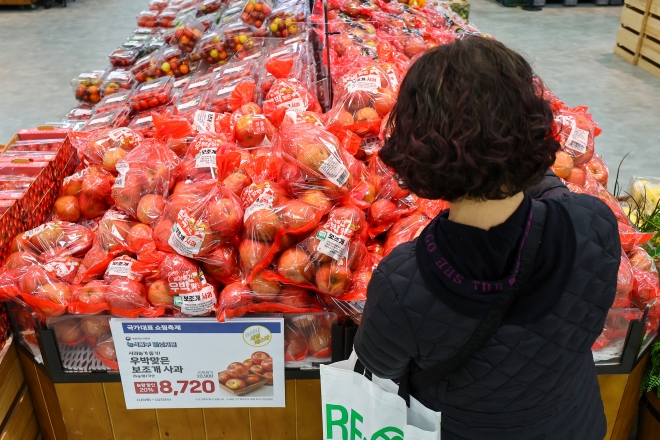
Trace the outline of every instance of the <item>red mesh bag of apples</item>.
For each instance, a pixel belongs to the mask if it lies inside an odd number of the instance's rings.
[[[397,78],[393,68],[390,74],[379,65],[372,65],[351,72],[340,80],[341,89],[335,92],[336,97],[333,107],[326,115],[326,121],[330,131],[335,126],[348,129],[362,137],[369,137],[378,136],[380,130],[381,118],[387,115],[395,104],[398,85],[392,79]]]
[[[243,209],[237,196],[225,187],[212,180],[205,180],[182,185],[177,190],[168,200],[163,213],[154,231],[154,240],[158,249],[165,252],[175,253],[204,261],[206,256],[210,255],[219,247],[235,240],[241,228],[243,213]]]
[[[82,344],[86,339],[82,329],[82,324],[80,319],[76,317],[67,317],[61,318],[47,318],[47,326],[54,331],[56,340],[59,346],[60,345],[73,347]]]
[[[144,142],[124,157],[117,165],[119,174],[115,181],[113,188],[113,196],[117,208],[147,224],[153,224],[160,214],[165,202],[165,198],[173,186],[175,181],[180,160],[174,152],[159,142],[150,140]]]
[[[102,275],[113,258],[111,254],[102,248],[99,243],[98,237],[95,237],[93,245],[85,255],[79,266],[75,277],[73,281],[75,284],[86,283],[95,279]]]
[[[274,126],[279,127],[282,123],[287,113],[297,113],[312,112],[320,115],[323,111],[315,95],[306,87],[296,79],[277,79],[270,88],[263,103],[263,110],[264,114]],[[290,118],[295,120],[297,116],[290,116]]]
[[[114,183],[114,176],[109,172],[97,166],[92,166],[63,179],[63,183],[58,198],[55,202],[53,211],[55,219],[73,223],[83,220],[96,218],[103,214],[114,202],[111,196],[111,190]]]
[[[632,271],[632,275],[634,280],[632,286],[631,297],[644,306],[654,299],[660,297],[659,278],[657,269],[653,260],[644,249],[638,246],[634,246],[632,250],[628,255]]]
[[[320,359],[329,360],[332,354],[332,324],[337,322],[337,316],[333,313],[314,313],[316,314],[293,315],[285,315],[285,362],[287,362],[287,366],[294,366],[291,364],[302,362],[306,360],[319,362]]]
[[[46,223],[36,228],[16,236],[11,243],[11,249],[14,254],[20,252],[33,255],[43,264],[68,256],[75,257],[82,257],[91,247],[93,243],[93,232],[83,226],[72,223],[60,221]]]
[[[97,233],[98,240],[101,250],[115,256],[125,252],[136,253],[148,242],[152,230],[150,226],[131,219],[127,214],[113,210],[106,212],[100,221]]]
[[[125,155],[139,145],[143,138],[141,135],[127,128],[122,127],[120,128],[100,130],[91,132],[70,132],[70,138],[72,143],[82,155],[88,164],[99,166],[111,173],[117,173],[116,166],[117,162],[125,157]]]
[[[594,154],[594,138],[600,134],[601,130],[593,120],[586,107],[577,107],[573,109],[567,108],[562,108],[555,113],[555,123],[558,127],[558,138],[563,150],[571,156],[575,165],[579,165],[588,162]]]
[[[102,336],[98,339],[94,348],[94,356],[100,361],[107,366],[113,370],[117,371],[119,370],[115,346],[114,341],[111,334],[107,334]]]
[[[29,305],[42,321],[51,316],[59,316],[66,313],[67,307],[72,297],[71,289],[69,284],[61,281],[40,266],[35,265],[3,270],[0,274],[0,295],[19,297]]]
[[[182,161],[178,175],[178,182],[196,182],[210,179],[214,180],[218,179],[217,164],[218,151],[223,152],[223,147],[227,144],[223,136],[212,133],[200,133],[195,137]]]
[[[165,308],[180,316],[204,316],[214,313],[217,300],[217,295],[214,286],[208,282],[198,264],[177,254],[166,253],[160,261],[157,267],[145,280],[148,287],[147,296],[150,303],[155,306]]]

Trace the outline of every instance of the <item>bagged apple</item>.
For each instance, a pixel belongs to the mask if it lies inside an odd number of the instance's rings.
[[[21,267],[34,266],[40,266],[50,274],[56,277],[61,281],[68,283],[72,283],[75,277],[82,259],[66,255],[53,257],[42,264],[42,260],[35,253],[28,251],[18,251],[9,255],[5,261],[4,267],[8,269],[13,269]]]
[[[102,250],[114,256],[118,255],[124,252],[136,253],[148,240],[147,236],[151,229],[149,226],[142,224],[133,220],[126,214],[113,210],[109,210],[103,217],[99,223],[99,228],[97,234],[99,245]]]
[[[111,335],[104,335],[99,338],[94,348],[94,354],[96,358],[111,369],[117,371],[119,370],[115,346],[114,341]]]
[[[223,186],[213,181],[200,181],[208,190],[200,194],[199,185],[192,185],[176,193],[169,199],[163,215],[154,231],[154,240],[159,250],[203,260],[216,249],[235,240],[242,224],[243,210],[239,199],[229,190]]]
[[[226,143],[224,137],[220,135],[212,133],[201,133],[196,135],[182,161],[178,176],[178,182],[195,182],[210,179],[214,180],[218,179],[217,164],[217,160],[218,152],[222,153],[223,147]]]
[[[586,173],[596,179],[599,183],[605,187],[607,186],[609,175],[609,170],[606,164],[598,154],[594,154],[590,160],[580,166]]]
[[[125,157],[127,153],[137,147],[143,139],[141,135],[127,128],[123,128],[108,129],[91,132],[73,132],[70,134],[72,143],[83,156],[86,161],[91,165],[97,165],[112,173],[117,173],[116,166],[118,161]]]
[[[384,256],[385,256],[392,252],[393,249],[401,244],[411,241],[418,236],[425,227],[431,222],[432,218],[429,217],[422,213],[416,212],[408,216],[397,220],[388,231],[387,234],[384,246]]]
[[[106,300],[106,296],[108,289],[108,283],[100,280],[95,280],[83,285],[77,285],[73,290],[71,300],[68,305],[68,312],[74,314],[95,315],[109,310],[109,306]]]
[[[631,297],[645,307],[651,300],[660,297],[659,276],[654,262],[645,250],[638,246],[634,246],[632,252],[629,253],[630,264],[632,268],[633,284],[631,293]]]
[[[73,347],[82,344],[85,340],[85,335],[83,331],[80,318],[75,317],[66,317],[62,318],[48,318],[46,322],[48,328],[52,329],[54,331],[57,344],[61,346],[63,345]]]
[[[399,83],[397,73],[391,65],[380,66],[375,64],[349,72],[340,82],[342,89],[336,92],[333,108],[325,115],[328,127],[335,126],[347,128],[362,137],[369,137],[378,136],[380,130],[381,118],[387,115],[394,106]]]
[[[274,151],[284,159],[285,163],[281,170],[279,180],[289,192],[295,195],[301,195],[308,190],[321,190],[329,199],[336,200],[347,196],[353,187],[355,179],[361,171],[360,167],[352,167],[352,157],[341,148],[339,141],[334,135],[313,124],[308,123],[287,126],[286,132],[281,131],[276,134],[274,141]]]
[[[616,292],[614,302],[611,308],[625,308],[630,307],[631,294],[634,284],[634,278],[630,261],[622,249],[620,266],[618,271]]]
[[[73,223],[83,220],[93,219],[103,214],[114,202],[111,196],[111,190],[114,183],[114,176],[101,168],[93,166],[82,170],[70,176],[64,178],[61,190],[53,209],[55,219]]]
[[[117,164],[119,173],[113,187],[113,196],[117,208],[146,223],[150,224],[155,221],[163,207],[165,198],[174,184],[180,160],[174,152],[159,142],[155,141],[145,141],[141,146],[133,150]]]
[[[318,312],[323,311],[313,292],[296,286],[286,286],[274,281],[270,281],[258,276],[249,285],[242,282],[237,282],[227,285],[220,294],[216,315],[218,321],[223,322],[227,319],[242,316],[247,313],[295,313]]]
[[[274,126],[279,127],[288,113],[298,113],[313,112],[321,115],[323,111],[315,95],[306,87],[296,79],[277,79],[270,88],[263,103],[263,110],[264,114]],[[289,118],[295,119],[295,116],[289,116]]]
[[[43,320],[51,316],[59,316],[65,313],[72,296],[70,285],[59,280],[40,266],[26,266],[13,269],[6,269],[0,272],[0,295],[13,296],[18,296],[31,307],[34,312]]]
[[[82,330],[86,340],[94,346],[100,338],[111,334],[109,321],[111,317],[82,317],[80,320]]]
[[[228,83],[219,83],[212,92],[210,100],[209,110],[216,113],[233,112],[246,104],[257,102],[256,87],[255,79],[249,78],[240,78]]]
[[[79,266],[75,277],[72,283],[77,284],[86,283],[102,276],[113,257],[113,256],[102,248],[99,243],[98,237],[94,237],[93,245],[85,255]]]
[[[161,316],[166,310],[161,307],[154,307],[148,302],[146,288],[143,283],[125,278],[123,279],[116,279],[109,284],[105,297],[110,311],[113,315],[131,318],[135,318],[139,316],[150,317]]]
[[[337,322],[337,316],[333,313],[314,313],[316,314],[293,315],[285,315],[285,327],[289,332],[285,331],[285,335],[290,332],[291,336],[295,335],[290,342],[302,335],[308,350],[307,351],[312,357],[326,361],[329,361],[332,354],[332,325]],[[300,350],[296,347],[287,346],[285,341],[285,357],[287,354],[294,355],[294,350]],[[300,360],[300,352],[294,359],[284,359],[287,360]]]
[[[563,150],[573,157],[574,163],[578,165],[588,162],[594,154],[594,138],[599,135],[602,131],[593,120],[586,107],[577,107],[572,109],[568,108],[563,108],[555,113],[555,122],[559,129],[558,139],[561,144]]]
[[[147,297],[151,304],[158,307],[163,307],[174,311],[176,315],[195,316],[203,316],[213,313],[217,302],[217,295],[213,286],[209,284],[199,266],[186,258],[176,254],[167,254],[162,260],[155,271],[146,278],[148,288]]]
[[[233,245],[225,245],[219,247],[206,257],[202,265],[205,273],[214,279],[224,284],[228,284],[241,280],[241,274],[239,260],[239,255],[237,247]]]
[[[36,228],[16,236],[11,243],[11,252],[28,251],[35,255],[37,255],[41,263],[45,264],[55,259],[68,256],[79,257],[83,256],[91,248],[93,241],[93,233],[88,229],[82,226],[72,223],[60,221],[46,223]]]
[[[273,138],[275,129],[269,120],[263,115],[261,109],[255,104],[249,103],[242,106],[231,114],[231,122],[234,129],[234,136],[238,145],[245,148],[266,147],[270,145],[270,142]]]

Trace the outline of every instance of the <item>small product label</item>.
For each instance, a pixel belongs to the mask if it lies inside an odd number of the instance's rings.
[[[273,58],[287,54],[288,54],[292,51],[288,48],[277,52],[272,53],[269,57],[269,58]]]
[[[321,165],[318,170],[330,181],[338,186],[342,186],[348,181],[349,173],[347,169],[344,164],[331,154]]]
[[[180,111],[182,111],[192,107],[197,106],[201,103],[201,98],[197,98],[190,101],[180,105],[176,108]]]
[[[128,259],[120,259],[122,258],[111,261],[106,270],[105,275],[112,276],[116,276],[125,277],[131,279],[136,279],[139,277],[132,270],[133,262]]]
[[[193,76],[189,76],[178,80],[173,83],[174,88],[179,88],[183,87],[186,84],[191,81],[192,77]]]
[[[248,60],[257,58],[261,57],[262,54],[261,51],[258,51],[251,55],[244,58],[244,60]]]
[[[223,71],[223,75],[237,72],[241,72],[245,69],[246,65],[241,65],[241,66],[230,68]]]
[[[63,258],[63,259],[51,261],[44,266],[44,269],[49,272],[54,273],[57,277],[62,278],[66,277],[78,269],[79,263],[75,261],[73,261]]]
[[[233,86],[220,89],[219,89],[216,95],[219,96],[225,95],[232,92],[236,87],[236,85]]]
[[[127,101],[129,96],[126,94],[122,94],[122,95],[116,97],[108,98],[110,99],[106,100],[106,104],[117,102],[120,102]]]
[[[375,150],[379,147],[380,143],[380,140],[378,136],[373,136],[375,137],[363,138],[360,147],[366,154],[373,154]]]
[[[73,113],[74,116],[85,116],[93,114],[91,109],[76,109]]]
[[[257,120],[253,120],[253,130],[255,134],[266,134],[267,132],[267,128],[266,123],[264,119],[255,119]]]
[[[82,170],[70,176],[68,176],[63,179],[63,183],[64,185],[68,184],[71,180],[78,180],[83,178],[85,174],[86,170]]]
[[[119,174],[115,179],[114,183],[113,188],[124,188],[126,183],[126,175],[130,168],[129,164],[125,162],[120,162],[116,164],[116,168]]]
[[[199,132],[206,132],[215,133],[215,123],[216,113],[202,110],[198,110],[194,112],[193,121],[193,125],[195,129]]]
[[[130,40],[128,41],[127,41],[122,45],[125,47],[135,47],[142,46],[145,44],[143,43],[138,41]]]
[[[326,230],[319,230],[316,235],[316,237],[320,242],[317,248],[319,252],[320,252],[335,260],[340,260],[341,258],[345,258],[347,252],[350,239],[344,236],[336,234]]]
[[[115,72],[111,72],[107,79],[109,80],[114,79],[120,79],[126,81],[129,79],[129,75],[125,72],[117,71],[113,71]]]
[[[133,36],[132,36],[129,41],[132,40],[141,41],[145,41],[151,38],[149,35],[142,34],[138,34]]]
[[[151,116],[147,116],[149,117],[139,118],[136,122],[136,124],[139,125],[149,122],[151,122],[153,121],[153,117]]]
[[[190,89],[198,88],[204,86],[208,85],[210,83],[210,79],[208,78],[201,81],[198,81],[194,83],[192,83],[187,87]]]
[[[112,115],[108,115],[103,117],[94,119],[88,122],[88,125],[95,125],[99,124],[106,123],[112,118]]]
[[[159,81],[143,86],[141,90],[139,91],[145,91],[153,89],[158,87],[162,85],[163,84]]]
[[[181,313],[188,315],[203,315],[212,311],[216,303],[216,299],[214,289],[212,285],[207,285],[199,291],[181,294],[173,297],[174,303],[175,306],[180,307]]]
[[[366,303],[366,300],[355,300],[357,301],[352,301],[348,302],[349,306],[359,314],[363,314],[364,310],[364,307]]]
[[[347,83],[345,87],[350,94],[356,91],[372,91],[376,89],[381,87],[380,75],[376,73],[377,74],[372,74],[357,76],[351,81]]]
[[[24,233],[25,237],[29,239],[38,234],[44,230],[48,227],[49,223],[47,223],[39,226]]]
[[[585,153],[588,145],[589,136],[589,132],[585,130],[581,129],[577,127],[574,121],[572,121],[572,128],[570,134],[565,143],[565,146],[581,153]]]
[[[192,257],[199,253],[205,235],[203,232],[192,230],[196,220],[188,214],[185,210],[181,210],[178,214],[177,219],[172,228],[172,232],[168,240],[168,244],[181,255]]]
[[[195,159],[195,168],[217,168],[217,164],[216,160],[217,156],[217,148],[203,148],[196,154]]]

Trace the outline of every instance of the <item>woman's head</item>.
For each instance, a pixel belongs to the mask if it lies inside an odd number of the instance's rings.
[[[553,117],[549,104],[536,93],[531,66],[521,56],[495,40],[471,36],[447,45],[440,46],[426,53],[412,65],[401,86],[397,103],[392,112],[388,126],[389,137],[379,154],[382,160],[396,171],[405,186],[421,197],[454,201],[463,199],[492,200],[507,198],[540,182],[546,170],[553,164],[559,145],[551,136]]]

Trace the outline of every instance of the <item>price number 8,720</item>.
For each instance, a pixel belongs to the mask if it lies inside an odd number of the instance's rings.
[[[168,394],[174,392],[174,395],[186,393],[186,392],[193,393],[211,393],[215,392],[215,382],[208,380],[202,382],[195,380],[190,381],[184,380],[177,380],[176,383],[181,387],[177,390],[173,389],[171,381],[164,380],[159,382],[159,389],[160,393]]]

